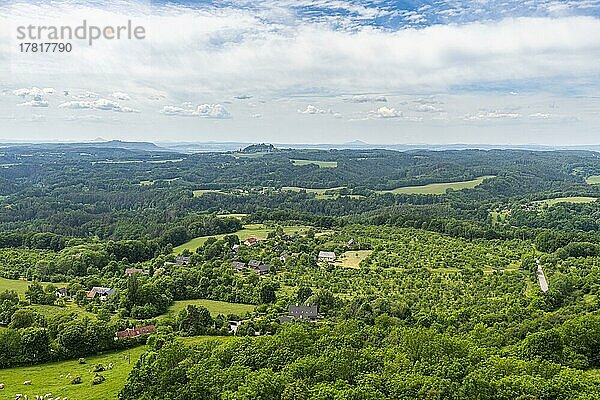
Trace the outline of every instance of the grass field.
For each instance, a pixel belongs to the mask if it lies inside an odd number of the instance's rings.
[[[456,190],[471,189],[479,185],[486,179],[492,178],[495,176],[483,176],[472,180],[458,182],[438,183],[419,186],[412,186],[397,188],[392,190],[378,191],[381,194],[391,193],[396,194],[425,194],[442,195],[446,193],[448,189]]]
[[[31,305],[27,307],[34,310],[40,314],[46,317],[61,315],[61,314],[66,315],[73,313],[75,313],[80,317],[88,317],[93,320],[96,320],[97,318],[96,314],[90,312],[78,306],[73,302],[68,302],[65,307],[60,307],[52,305]]]
[[[194,190],[193,192],[193,196],[196,197],[200,197],[205,194],[209,193],[213,193],[226,194],[226,193],[220,190],[216,189],[200,189],[198,190]]]
[[[269,228],[261,224],[251,224],[245,225],[242,230],[235,232],[242,242],[250,237],[255,237],[262,240],[266,238],[269,231],[273,230],[273,228]],[[206,236],[195,238],[181,245],[174,248],[173,251],[176,255],[186,249],[194,251],[205,243],[208,238],[213,237],[220,239],[226,235],[217,235],[215,236]],[[285,233],[290,234],[305,231],[309,227],[301,226],[287,226],[283,228]]]
[[[77,360],[72,360],[40,365],[5,369],[0,370],[0,382],[5,383],[5,388],[2,392],[2,399],[14,399],[17,393],[27,394],[29,399],[33,399],[37,395],[52,394],[53,398],[60,397],[67,397],[73,400],[116,400],[119,392],[123,387],[128,375],[139,357],[146,349],[145,345],[132,349],[86,358],[87,364],[79,364]],[[94,365],[99,363],[106,365],[112,363],[114,368],[101,373],[107,380],[101,384],[93,387],[91,383],[95,373],[91,372]],[[78,385],[72,385],[70,380],[79,375],[83,382]],[[27,380],[32,380],[32,386],[26,386],[22,384]]]
[[[249,215],[247,214],[237,213],[239,214],[223,214],[215,215],[219,218],[232,218],[241,219]]]
[[[248,312],[254,311],[255,306],[246,304],[222,302],[222,301],[205,300],[193,300],[175,301],[173,305],[169,309],[167,313],[168,316],[176,316],[180,310],[184,309],[189,305],[202,306],[209,310],[212,316],[233,314],[241,316]]]
[[[592,176],[591,176],[586,179],[586,183],[590,184],[591,185],[596,185],[600,184],[600,175],[594,175]]]
[[[0,278],[0,293],[6,290],[10,290],[15,291],[23,298],[28,286],[32,284],[32,281],[18,280],[11,280],[3,278]],[[66,283],[51,283],[57,287],[63,287],[67,285]],[[46,282],[41,282],[42,285],[45,286],[50,283]]]
[[[551,206],[560,203],[575,203],[573,204],[589,203],[597,201],[597,198],[593,197],[573,196],[571,197],[565,197],[549,199],[536,201],[533,203],[540,205],[546,205]]]
[[[357,269],[360,268],[360,262],[367,258],[372,252],[372,250],[360,250],[356,251],[348,251],[343,254],[340,258],[336,260],[335,265],[341,266],[341,267]]]
[[[295,166],[313,165],[317,165],[321,168],[336,168],[338,165],[337,161],[317,161],[311,160],[293,159],[295,160],[291,160]]]

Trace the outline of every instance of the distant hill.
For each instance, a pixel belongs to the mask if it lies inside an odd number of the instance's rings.
[[[149,142],[131,142],[116,140],[112,140],[110,141],[103,141],[105,142],[96,141],[89,143],[85,143],[85,147],[106,148],[115,148],[131,150],[146,151],[173,151],[156,145],[156,144]]]
[[[278,149],[274,146],[271,144],[260,143],[262,144],[253,144],[246,147],[242,150],[242,153],[262,153],[266,152],[269,153],[278,151]]]

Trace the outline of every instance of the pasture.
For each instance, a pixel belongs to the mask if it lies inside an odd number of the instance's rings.
[[[372,252],[372,250],[359,250],[355,251],[347,251],[344,253],[336,260],[335,265],[347,268],[357,269],[360,268],[360,263],[369,256]]]
[[[218,189],[199,189],[197,190],[193,190],[193,196],[196,197],[200,197],[204,195],[205,194],[209,193],[228,194]]]
[[[384,194],[388,193],[397,194],[411,194],[434,195],[441,195],[446,194],[449,189],[454,190],[472,189],[478,186],[486,179],[494,178],[496,176],[483,176],[472,180],[456,182],[439,183],[417,186],[412,186],[402,187],[391,190],[378,191],[377,193]]]
[[[28,288],[33,282],[24,280],[15,280],[0,278],[0,292],[8,290],[17,292],[21,298],[24,298],[24,295]],[[51,283],[57,287],[63,287],[67,285],[67,283]],[[42,285],[45,286],[51,282],[41,282]]]
[[[251,237],[255,237],[260,240],[265,240],[269,232],[275,228],[269,228],[262,224],[250,224],[244,226],[243,229],[233,233],[239,237],[241,241],[243,241]],[[180,253],[184,250],[194,251],[205,243],[210,237],[214,237],[217,239],[221,239],[227,235],[223,234],[222,235],[206,236],[195,238],[181,245],[174,248],[173,251],[176,254]],[[302,226],[284,226],[283,229],[285,233],[289,234],[300,233],[308,229],[308,227]]]
[[[549,199],[535,201],[532,203],[542,206],[546,205],[550,207],[551,206],[561,203],[569,203],[576,204],[591,203],[597,201],[597,198],[593,197],[575,196],[569,197],[564,197]]]
[[[219,301],[201,299],[199,300],[189,300],[175,301],[173,305],[169,307],[169,309],[166,315],[173,317],[177,316],[178,313],[189,305],[194,305],[198,307],[205,307],[211,314],[214,317],[220,314],[225,315],[234,314],[240,316],[253,311],[255,307],[255,305],[236,303],[231,303]]]
[[[293,165],[298,166],[312,165],[316,165],[320,168],[335,168],[339,165],[337,161],[324,161],[308,160],[298,159],[294,159],[290,161],[292,161]]]
[[[123,387],[128,376],[136,362],[146,349],[146,345],[130,349],[86,358],[86,364],[79,364],[77,359],[52,363],[6,369],[0,370],[0,383],[5,383],[5,388],[2,392],[2,398],[14,399],[16,394],[26,394],[30,400],[39,395],[52,394],[53,398],[61,398],[67,397],[73,400],[116,400],[118,394]],[[92,370],[94,365],[100,363],[106,366],[112,363],[114,368],[100,373],[107,379],[103,383],[92,387],[92,380],[95,374]],[[82,383],[75,385],[71,384],[72,379],[78,376],[82,378]],[[22,385],[25,380],[31,380],[32,384],[28,386]]]
[[[600,184],[600,175],[594,175],[587,178],[586,179],[586,183],[590,185],[596,185]]]

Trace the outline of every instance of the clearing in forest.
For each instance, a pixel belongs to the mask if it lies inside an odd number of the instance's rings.
[[[360,262],[367,258],[372,252],[372,250],[357,250],[355,251],[347,251],[344,253],[336,260],[335,265],[347,268],[351,268],[356,269],[360,268]]]
[[[294,159],[292,160],[291,160],[295,166],[316,165],[320,167],[321,168],[335,168],[339,165],[337,161],[326,161],[308,160],[298,159]]]
[[[496,176],[491,175],[487,176],[483,176],[472,180],[456,182],[439,183],[417,186],[412,186],[402,187],[391,190],[378,191],[377,193],[384,194],[388,193],[397,194],[426,194],[441,195],[445,194],[449,189],[456,190],[472,189],[481,184],[486,179],[494,178]]]
[[[267,227],[262,224],[248,224],[238,231],[230,234],[226,234],[197,237],[181,245],[174,248],[173,251],[176,254],[180,253],[184,250],[194,251],[201,246],[211,237],[218,239],[222,239],[225,235],[237,235],[242,242],[251,237],[254,237],[260,240],[266,239],[268,232],[274,230],[274,227]],[[306,226],[282,226],[283,230],[287,234],[299,233],[310,229]]]
[[[595,197],[573,196],[569,197],[565,197],[549,199],[534,201],[534,204],[552,206],[559,203],[571,203],[575,204],[590,203],[594,202],[598,199]]]
[[[191,300],[175,301],[173,305],[169,307],[167,315],[175,317],[178,313],[189,305],[193,305],[197,307],[205,307],[211,314],[214,317],[220,314],[225,315],[234,314],[240,316],[242,316],[248,312],[252,312],[256,305],[218,301],[202,299],[197,300]]]

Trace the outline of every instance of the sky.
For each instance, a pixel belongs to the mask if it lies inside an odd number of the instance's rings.
[[[345,0],[253,0],[156,2],[140,1],[0,1],[0,140],[75,141],[106,139],[161,141],[235,141],[289,143],[341,143],[359,140],[375,144],[533,144],[556,145],[599,144],[600,122],[600,0],[562,1],[545,0],[367,1]],[[18,38],[19,26],[81,26],[85,19],[87,26],[114,27],[130,24],[144,28],[144,39],[96,40],[41,40],[73,44],[70,53],[22,53],[20,45],[34,40]]]

